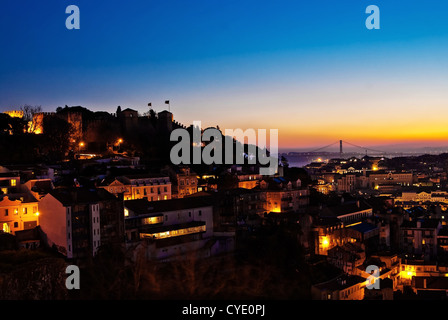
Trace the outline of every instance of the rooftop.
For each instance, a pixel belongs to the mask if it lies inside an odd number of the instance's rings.
[[[365,233],[369,232],[378,228],[377,226],[370,223],[364,222],[359,223],[361,224],[357,224],[349,227],[349,228],[357,231],[361,233]]]
[[[348,202],[340,204],[335,206],[324,207],[320,213],[320,216],[325,217],[329,217],[333,216],[337,217],[349,214],[367,210],[372,209],[372,207],[363,201],[356,201],[352,202]]]
[[[108,200],[117,200],[117,198],[112,194],[101,188],[97,189],[79,188],[58,188],[51,191],[50,194],[65,206],[76,204],[86,204],[97,203],[101,201]]]
[[[192,208],[198,208],[210,206],[212,205],[211,197],[207,196],[201,197],[191,197],[179,199],[175,199],[155,201],[148,201],[146,198],[133,200],[128,200],[124,201],[124,205],[127,209],[131,210],[138,215],[155,213],[180,210],[184,210]]]
[[[406,220],[402,222],[401,228],[418,228],[417,226],[417,222],[419,222],[421,223],[420,228],[425,229],[435,229],[439,226],[440,222],[439,220],[435,219],[419,219],[417,220],[415,219],[411,221]]]
[[[331,291],[342,290],[360,283],[365,283],[366,279],[362,277],[354,275],[342,275],[338,277],[329,281],[321,283],[315,285],[313,286],[322,290],[327,290]]]

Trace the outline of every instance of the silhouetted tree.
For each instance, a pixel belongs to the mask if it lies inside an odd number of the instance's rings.
[[[43,126],[45,137],[45,146],[48,151],[51,158],[59,159],[63,159],[65,155],[68,151],[70,146],[70,138],[74,131],[72,125],[63,119],[56,116],[49,116],[44,118],[43,122]]]

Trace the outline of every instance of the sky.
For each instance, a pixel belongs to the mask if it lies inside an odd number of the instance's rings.
[[[218,125],[222,128],[278,129],[279,148],[315,148],[329,144],[340,139],[364,146],[412,142],[431,145],[448,145],[448,23],[446,19],[448,2],[439,0],[418,1],[346,0],[334,1],[198,0],[135,0],[131,1],[103,0],[2,0],[0,10],[0,111],[19,109],[23,104],[40,105],[44,111],[54,111],[59,106],[83,106],[91,110],[115,112],[117,107],[135,109],[142,113],[148,111],[148,102],[158,112],[167,108],[163,101],[169,100],[175,120],[187,125],[200,120],[204,127]],[[373,4],[380,8],[380,30],[368,30],[365,25],[366,7]],[[80,30],[68,30],[64,24],[69,15],[64,12],[69,5],[78,5],[80,12]]]

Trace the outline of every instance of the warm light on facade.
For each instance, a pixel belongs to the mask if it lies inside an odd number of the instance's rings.
[[[329,246],[329,240],[327,236],[323,236],[325,237],[322,237],[322,246],[325,248]]]

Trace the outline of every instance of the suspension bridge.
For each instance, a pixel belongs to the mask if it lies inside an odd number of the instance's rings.
[[[332,150],[332,147],[339,145],[339,154],[341,158],[344,156],[344,144],[352,147],[348,154],[363,154],[373,156],[384,156],[391,153],[386,151],[374,149],[354,144],[343,140],[339,140],[328,145],[318,148],[314,150],[302,152],[296,152],[301,153],[305,155],[312,155],[318,153],[323,153],[323,152],[335,154],[338,151]]]

